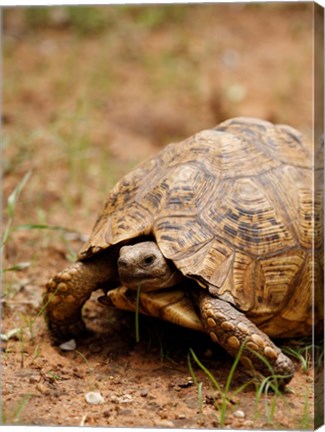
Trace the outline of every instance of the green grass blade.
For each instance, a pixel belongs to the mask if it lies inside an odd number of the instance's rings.
[[[31,175],[31,171],[28,171],[23,178],[14,190],[9,196],[7,202],[7,209],[9,218],[6,226],[2,235],[2,241],[1,239],[0,249],[2,249],[7,242],[11,232],[12,227],[12,223],[14,215],[15,208],[19,197],[21,192],[25,186]]]
[[[31,171],[28,171],[23,178],[8,198],[7,205],[8,213],[10,218],[12,218],[14,214],[15,207],[16,205],[21,192],[25,186],[31,175]]]
[[[22,224],[24,225],[19,225],[14,229],[21,230],[35,230],[33,229],[40,230],[52,230],[66,232],[71,232],[71,230],[61,226],[54,226],[42,224]]]
[[[287,354],[291,355],[297,359],[301,364],[303,371],[306,372],[308,371],[308,361],[306,357],[299,351],[301,350],[296,350],[290,347],[284,346],[286,347],[282,347],[282,351]]]
[[[223,394],[222,390],[219,384],[216,380],[212,374],[200,361],[192,349],[190,347],[190,351],[192,356],[194,360],[197,364],[204,372],[221,395]]]
[[[188,365],[188,366],[193,382],[197,389],[198,397],[198,403],[199,411],[202,415],[203,407],[203,400],[202,391],[203,383],[201,382],[199,383],[192,366],[190,355],[189,353],[187,357]]]
[[[227,394],[229,390],[232,380],[233,376],[241,357],[245,344],[243,343],[240,348],[237,354],[229,372],[226,383],[225,392]]]
[[[187,359],[189,371],[191,376],[193,380],[194,385],[197,387],[198,385],[198,381],[193,369],[190,357],[190,354],[188,354]]]
[[[30,400],[32,396],[32,394],[26,394],[22,396],[17,408],[13,421],[15,422],[13,423],[18,423],[20,422],[20,418],[22,413]]]
[[[31,264],[30,262],[20,262],[22,263],[18,263],[10,267],[4,269],[0,269],[0,274],[2,273],[14,271],[20,271],[29,268]]]
[[[202,415],[203,409],[203,401],[202,388],[203,384],[204,383],[200,382],[197,387],[198,391],[198,401],[199,407],[199,411]]]
[[[255,384],[255,380],[253,379],[250,380],[244,383],[232,391],[233,395],[235,395],[240,394],[244,389],[245,391],[245,388],[253,384]]]
[[[256,356],[267,366],[270,371],[270,375],[266,377],[266,379],[271,381],[270,385],[273,391],[281,396],[282,392],[280,390],[280,384],[281,380],[285,379],[290,377],[286,375],[275,374],[274,370],[272,366],[268,360],[262,355],[256,351],[247,348],[250,352]]]
[[[89,363],[87,359],[83,353],[77,350],[74,350],[74,352],[80,356],[87,365],[89,365]]]
[[[4,248],[3,247],[7,242],[11,231],[12,219],[11,217],[8,221],[3,234],[1,243],[0,245],[0,249]]]

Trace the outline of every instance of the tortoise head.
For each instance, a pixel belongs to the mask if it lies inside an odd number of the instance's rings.
[[[140,286],[142,291],[153,291],[174,286],[181,281],[182,277],[181,273],[176,269],[173,263],[165,258],[157,245],[154,241],[145,241],[133,245],[123,246],[120,250],[120,255],[118,261],[118,269],[121,283],[131,289],[136,289]]]

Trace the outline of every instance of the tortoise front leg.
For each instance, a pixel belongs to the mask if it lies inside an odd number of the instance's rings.
[[[84,304],[95,290],[100,288],[106,281],[111,284],[115,281],[117,274],[115,266],[116,260],[112,260],[107,257],[96,257],[96,259],[83,262],[79,261],[73,264],[49,280],[46,286],[46,291],[44,295],[43,302],[45,309],[45,318],[49,328],[54,337],[60,340],[78,336],[85,330],[85,325],[82,319],[82,308]]]
[[[235,357],[238,353],[243,343],[244,345],[240,361],[248,368],[254,368],[266,375],[270,375],[272,372],[268,367],[254,352],[258,353],[266,359],[273,369],[274,374],[286,376],[281,381],[284,385],[290,381],[294,373],[294,366],[291,360],[286,356],[282,352],[270,339],[267,335],[257,328],[245,315],[234,308],[231,304],[212,296],[208,293],[204,291],[200,297],[200,306],[202,321],[213,342],[220,344],[228,353]]]

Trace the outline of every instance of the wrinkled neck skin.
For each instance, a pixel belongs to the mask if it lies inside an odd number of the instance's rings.
[[[115,247],[108,250],[110,251],[104,251],[95,255],[95,256],[89,259],[84,261],[84,263],[87,268],[87,272],[82,276],[87,279],[87,276],[92,279],[92,283],[97,289],[102,288],[107,292],[107,291],[116,287],[121,283],[118,276],[117,261],[119,253],[119,248]]]

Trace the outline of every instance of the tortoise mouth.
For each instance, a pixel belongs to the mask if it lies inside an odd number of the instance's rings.
[[[127,287],[132,290],[140,289],[144,291],[160,291],[169,288],[173,287],[181,282],[183,278],[182,274],[176,270],[172,272],[168,271],[165,273],[159,272],[156,274],[153,272],[149,273],[145,271],[141,271],[141,269],[131,273],[127,269],[127,271],[120,267],[119,270],[119,275],[121,284]]]

